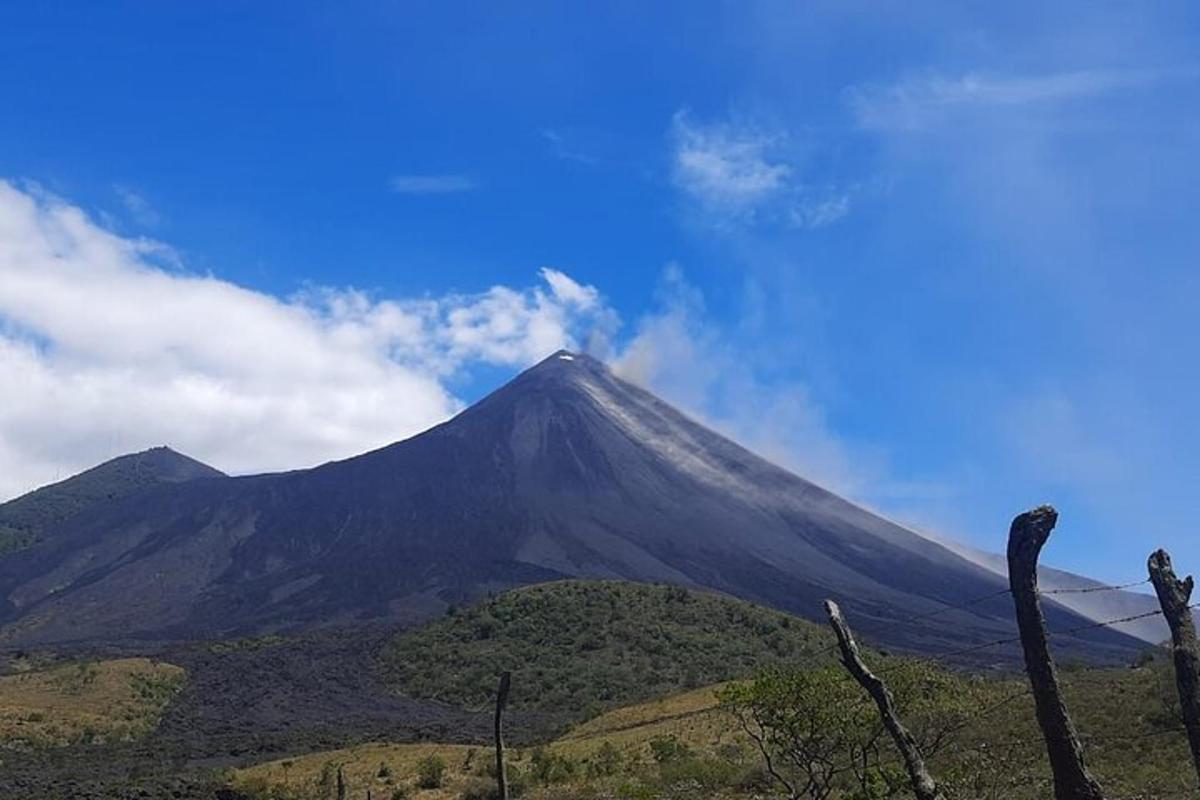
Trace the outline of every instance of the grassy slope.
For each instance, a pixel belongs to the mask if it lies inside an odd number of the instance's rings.
[[[761,793],[761,786],[738,788],[755,770],[756,756],[734,721],[717,703],[711,686],[694,691],[615,710],[580,725],[545,748],[575,763],[575,776],[561,785],[532,787],[526,795],[532,798],[664,797],[660,775],[664,769],[653,757],[651,742],[673,739],[710,764],[727,766],[714,772],[728,776],[729,785],[693,796],[748,797]],[[1067,676],[1069,702],[1088,747],[1090,767],[1114,797],[1185,797],[1195,780],[1182,733],[1169,732],[1169,694],[1161,666],[1134,670],[1078,672]],[[321,777],[342,764],[352,796],[371,789],[374,796],[387,798],[397,789],[418,800],[453,798],[478,780],[492,755],[488,749],[446,744],[399,745],[375,743],[259,765],[234,774],[234,784],[258,797],[322,798]],[[1022,799],[1045,797],[1048,773],[1029,698],[1025,697],[974,723],[957,737],[954,746],[933,760],[934,773],[957,789],[955,796]],[[416,789],[417,762],[432,754],[444,759],[448,769],[444,787],[437,790]],[[600,763],[606,746],[616,751],[620,766],[614,775],[598,776],[588,767]],[[532,752],[517,750],[510,754],[515,773],[531,772]],[[1016,680],[992,685],[992,694],[1003,699],[1024,686]]]
[[[268,786],[281,788],[280,796],[322,797],[322,778],[341,765],[352,796],[370,788],[374,796],[389,797],[392,790],[403,789],[410,797],[432,800],[457,797],[461,790],[485,771],[493,754],[489,748],[450,744],[371,744],[274,761],[235,772],[234,783],[241,788],[264,796]],[[690,747],[704,752],[719,750],[722,744],[741,745],[742,737],[734,731],[727,716],[717,707],[714,685],[673,696],[613,710],[576,727],[562,737],[548,744],[546,749],[583,765],[596,761],[599,750],[607,744],[617,748],[625,765],[653,762],[649,741],[659,737],[672,737]],[[431,755],[441,758],[447,766],[445,785],[441,789],[420,790],[415,786],[419,761]],[[515,773],[530,769],[532,750],[510,749],[510,763]]]
[[[130,739],[144,734],[155,726],[164,708],[184,681],[184,671],[173,665],[142,658],[130,658],[108,661],[71,663],[47,669],[0,677],[0,747],[11,749],[67,745],[74,742]]]
[[[720,595],[672,587],[613,581],[564,581],[515,590],[397,637],[382,651],[379,664],[390,685],[402,693],[470,707],[484,707],[491,703],[497,674],[502,670],[513,671],[513,708],[571,712],[578,719],[606,709],[747,675],[768,664],[785,663],[828,645],[833,637],[825,629],[791,616]]]

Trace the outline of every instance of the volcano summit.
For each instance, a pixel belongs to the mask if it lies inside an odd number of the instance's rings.
[[[1005,588],[996,573],[786,471],[711,431],[588,356],[559,351],[444,424],[380,450],[307,470],[241,477],[193,469],[186,480],[151,482],[117,496],[95,499],[64,519],[53,521],[36,544],[0,558],[0,636],[7,644],[219,637],[372,620],[411,622],[435,616],[454,605],[512,586],[583,576],[662,582],[714,590],[819,619],[822,599],[836,598],[860,630],[879,644],[930,654],[1012,634],[1011,603],[1005,596],[957,610],[947,608]],[[1059,640],[1062,650],[1098,660],[1127,660],[1143,643],[1114,631],[1098,630]],[[1046,604],[1051,628],[1076,628],[1088,621],[1063,606]]]

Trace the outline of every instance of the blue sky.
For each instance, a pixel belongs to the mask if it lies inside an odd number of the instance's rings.
[[[1167,544],[1183,567],[1200,563],[1198,372],[1200,124],[1200,14],[1191,3],[924,4],[789,3],[521,4],[520,8],[448,3],[145,4],[13,4],[0,13],[0,375],[14,389],[0,425],[0,494],[11,495],[120,451],[165,442],[236,472],[306,465],[405,436],[457,409],[559,344],[592,349],[624,373],[774,459],[913,525],[998,550],[1014,512],[1050,500],[1064,513],[1052,561],[1116,581],[1141,576],[1149,549]]]

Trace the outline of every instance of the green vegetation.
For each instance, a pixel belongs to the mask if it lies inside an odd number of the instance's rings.
[[[217,655],[241,652],[252,652],[285,644],[289,641],[282,636],[274,635],[264,635],[260,636],[218,640],[207,644],[206,648],[209,652]]]
[[[167,704],[181,688],[185,675],[180,667],[143,658],[132,658],[107,661],[66,663],[46,669],[28,671],[0,678],[0,748],[21,749],[56,747],[77,743],[95,743],[132,739],[142,736],[154,728]]]
[[[747,683],[728,687],[719,693],[757,749],[771,754],[776,788],[786,782],[803,787],[799,797],[831,797],[860,800],[906,796],[909,792],[897,751],[885,736],[869,699],[844,672],[833,670],[769,670]],[[986,680],[950,673],[926,662],[875,659],[883,669],[904,718],[948,796],[992,800],[1033,800],[1047,795],[1050,778],[1044,746],[1024,679]],[[1113,797],[1188,797],[1195,783],[1174,698],[1173,672],[1166,660],[1155,660],[1127,670],[1075,670],[1063,676],[1066,699],[1084,740],[1090,767]]]
[[[728,686],[718,694],[760,754],[772,779],[793,795],[823,800],[834,792],[861,798],[888,797],[904,792],[908,779],[871,699],[843,668],[830,667],[810,670],[768,669],[751,681]],[[969,723],[972,711],[996,700],[993,686],[957,677],[930,665],[914,661],[891,660],[887,681],[899,706],[904,709],[905,723],[926,758],[934,757]]]
[[[134,462],[125,463],[115,462],[110,465],[106,464],[59,483],[44,487],[0,505],[0,553],[33,544],[45,529],[70,518],[94,503],[121,497],[157,481],[151,474],[138,468]]]
[[[417,765],[417,787],[423,789],[433,789],[440,788],[443,784],[447,767],[445,760],[438,755],[432,754],[420,760]]]
[[[492,702],[498,671],[513,671],[511,706],[592,716],[602,710],[747,675],[772,664],[784,664],[827,646],[832,640],[830,632],[792,616],[719,595],[675,587],[603,581],[566,581],[515,590],[397,637],[384,649],[380,665],[391,686],[400,692],[469,707],[484,707]]]
[[[97,503],[121,498],[148,486],[165,481],[185,480],[190,478],[221,475],[215,470],[164,448],[163,447],[114,459],[70,478],[41,488],[0,505],[0,555],[27,547],[38,541],[47,529],[72,517]]]
[[[35,530],[27,529],[0,523],[0,555],[22,549],[31,545],[36,541],[37,535]],[[4,508],[0,506],[0,512]]]

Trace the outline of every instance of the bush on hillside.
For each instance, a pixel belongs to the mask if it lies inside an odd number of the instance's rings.
[[[440,757],[436,755],[430,755],[420,760],[417,765],[417,786],[422,789],[432,789],[441,788],[443,784],[447,767],[446,762]]]
[[[790,663],[830,643],[830,632],[798,618],[723,596],[675,587],[618,582],[568,581],[515,590],[394,638],[381,655],[380,666],[393,689],[409,695],[437,699],[467,707],[488,708],[494,700],[497,673],[505,669],[513,672],[511,707],[560,712],[579,718],[614,707],[751,674],[764,666]]]

